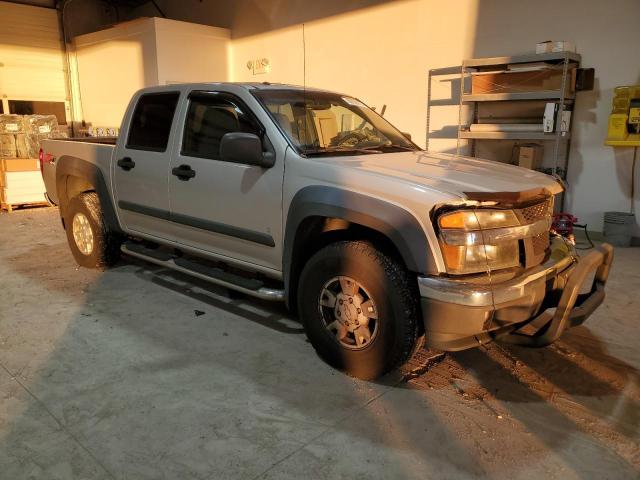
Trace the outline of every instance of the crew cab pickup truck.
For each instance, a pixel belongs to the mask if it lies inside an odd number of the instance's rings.
[[[357,98],[327,91],[274,84],[208,83],[145,88],[134,95],[125,114],[117,140],[44,140],[40,157],[48,198],[58,206],[73,257],[83,267],[111,266],[122,253],[262,299],[285,302],[298,315],[315,350],[330,364],[360,378],[376,378],[405,361],[419,344],[451,352],[497,340],[539,347],[555,341],[567,327],[582,323],[603,300],[613,249],[605,243],[579,259],[570,244],[550,230],[555,197],[563,188],[552,176],[502,163],[422,151],[409,138]]]

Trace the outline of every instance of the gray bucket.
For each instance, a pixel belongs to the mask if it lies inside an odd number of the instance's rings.
[[[635,225],[635,215],[631,213],[621,212],[605,212],[604,217],[604,226],[603,231],[606,241],[615,246],[622,247],[629,247],[631,244],[632,236],[632,232]]]

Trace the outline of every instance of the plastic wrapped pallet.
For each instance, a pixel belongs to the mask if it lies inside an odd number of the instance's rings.
[[[4,114],[0,114],[0,134],[15,134],[24,132],[24,121],[22,115]]]
[[[50,134],[58,129],[58,125],[57,118],[53,115],[25,115],[23,120],[25,133],[41,135],[44,134]]]
[[[16,145],[15,134],[0,134],[0,158],[15,158],[17,154]]]
[[[34,134],[18,134],[16,137],[16,149],[18,158],[38,158],[39,154],[41,140],[47,138],[51,138],[51,134],[44,134],[40,135]]]

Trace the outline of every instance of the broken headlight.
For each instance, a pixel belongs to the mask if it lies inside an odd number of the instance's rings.
[[[463,210],[446,213],[438,217],[439,239],[446,268],[448,273],[457,274],[465,274],[482,272],[512,267],[519,265],[519,253],[518,240],[531,234],[530,229],[531,225],[521,226],[516,214],[510,210],[487,210]]]

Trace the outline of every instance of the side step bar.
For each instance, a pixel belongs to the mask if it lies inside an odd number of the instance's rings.
[[[283,289],[267,288],[261,280],[242,277],[215,267],[209,267],[188,259],[174,256],[169,253],[148,248],[142,245],[131,242],[126,242],[121,247],[122,252],[133,257],[195,277],[229,289],[237,291],[260,299],[272,301],[285,301],[285,293]]]

